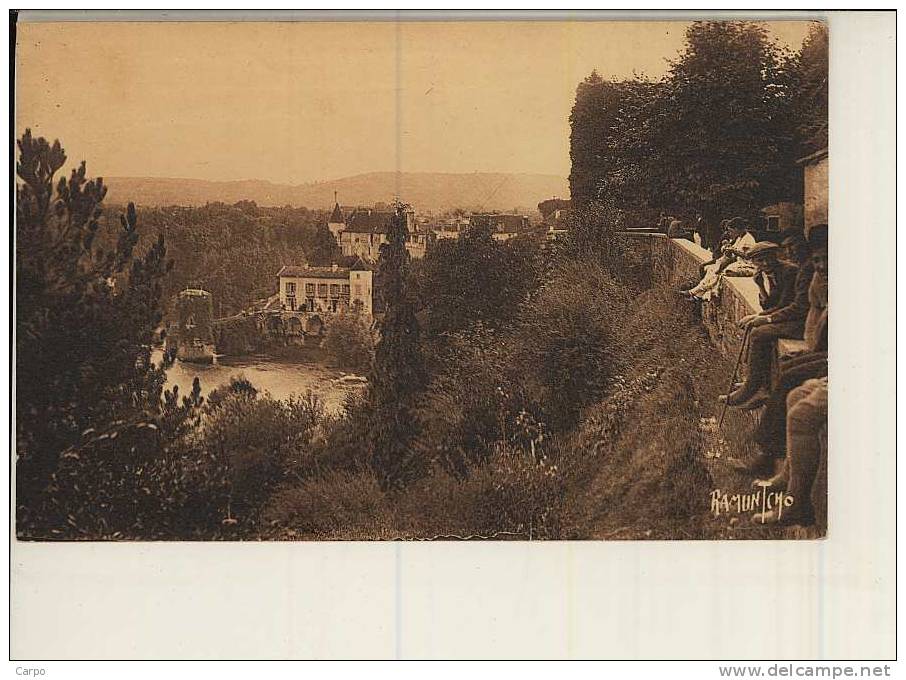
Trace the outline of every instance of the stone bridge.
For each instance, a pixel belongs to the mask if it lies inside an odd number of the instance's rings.
[[[320,345],[325,333],[330,314],[322,312],[294,311],[275,309],[262,309],[242,312],[233,316],[215,319],[213,324],[219,352],[234,353],[238,348],[250,351],[262,344],[303,345]],[[242,347],[234,347],[235,343]]]

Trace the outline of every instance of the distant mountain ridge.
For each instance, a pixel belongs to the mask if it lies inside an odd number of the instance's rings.
[[[296,185],[274,183],[262,180],[217,181],[175,178],[110,177],[104,179],[109,189],[107,201],[111,203],[133,202],[144,206],[178,205],[194,206],[212,202],[234,203],[243,200],[251,200],[262,206],[302,206],[313,209],[325,209],[334,206],[334,191],[343,205],[372,205],[378,202],[390,203],[396,195],[419,210],[442,211],[457,208],[468,210],[510,210],[514,208],[535,208],[540,201],[554,197],[569,198],[567,179],[555,175],[491,173],[416,173],[374,172],[322,182]]]

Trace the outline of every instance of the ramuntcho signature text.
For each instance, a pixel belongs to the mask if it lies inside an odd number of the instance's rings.
[[[773,490],[769,487],[765,486],[748,493],[738,493],[728,494],[717,488],[710,492],[710,508],[714,517],[718,517],[724,514],[765,513],[776,508],[778,513],[778,519],[782,516],[783,510],[792,506],[794,502],[794,497],[781,490]]]

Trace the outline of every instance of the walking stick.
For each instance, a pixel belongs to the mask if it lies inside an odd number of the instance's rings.
[[[727,399],[724,401],[722,410],[718,425],[718,430],[722,429],[722,424],[724,420],[728,406],[728,402],[729,396],[732,392],[737,377],[738,371],[749,337],[752,326],[750,325],[745,328],[744,336],[739,351],[734,369],[727,392]]]

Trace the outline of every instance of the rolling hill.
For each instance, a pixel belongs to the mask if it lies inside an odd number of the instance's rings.
[[[455,208],[470,210],[510,210],[514,208],[534,209],[539,201],[553,197],[569,198],[567,179],[554,175],[487,173],[409,173],[375,172],[322,182],[298,185],[280,184],[259,180],[224,181],[172,178],[112,177],[104,179],[109,188],[108,203],[134,202],[138,205],[154,206],[167,205],[201,205],[210,202],[234,203],[241,200],[251,200],[262,206],[303,206],[314,209],[332,207],[335,190],[342,205],[371,205],[378,202],[390,203],[396,195],[420,211],[438,212]]]

